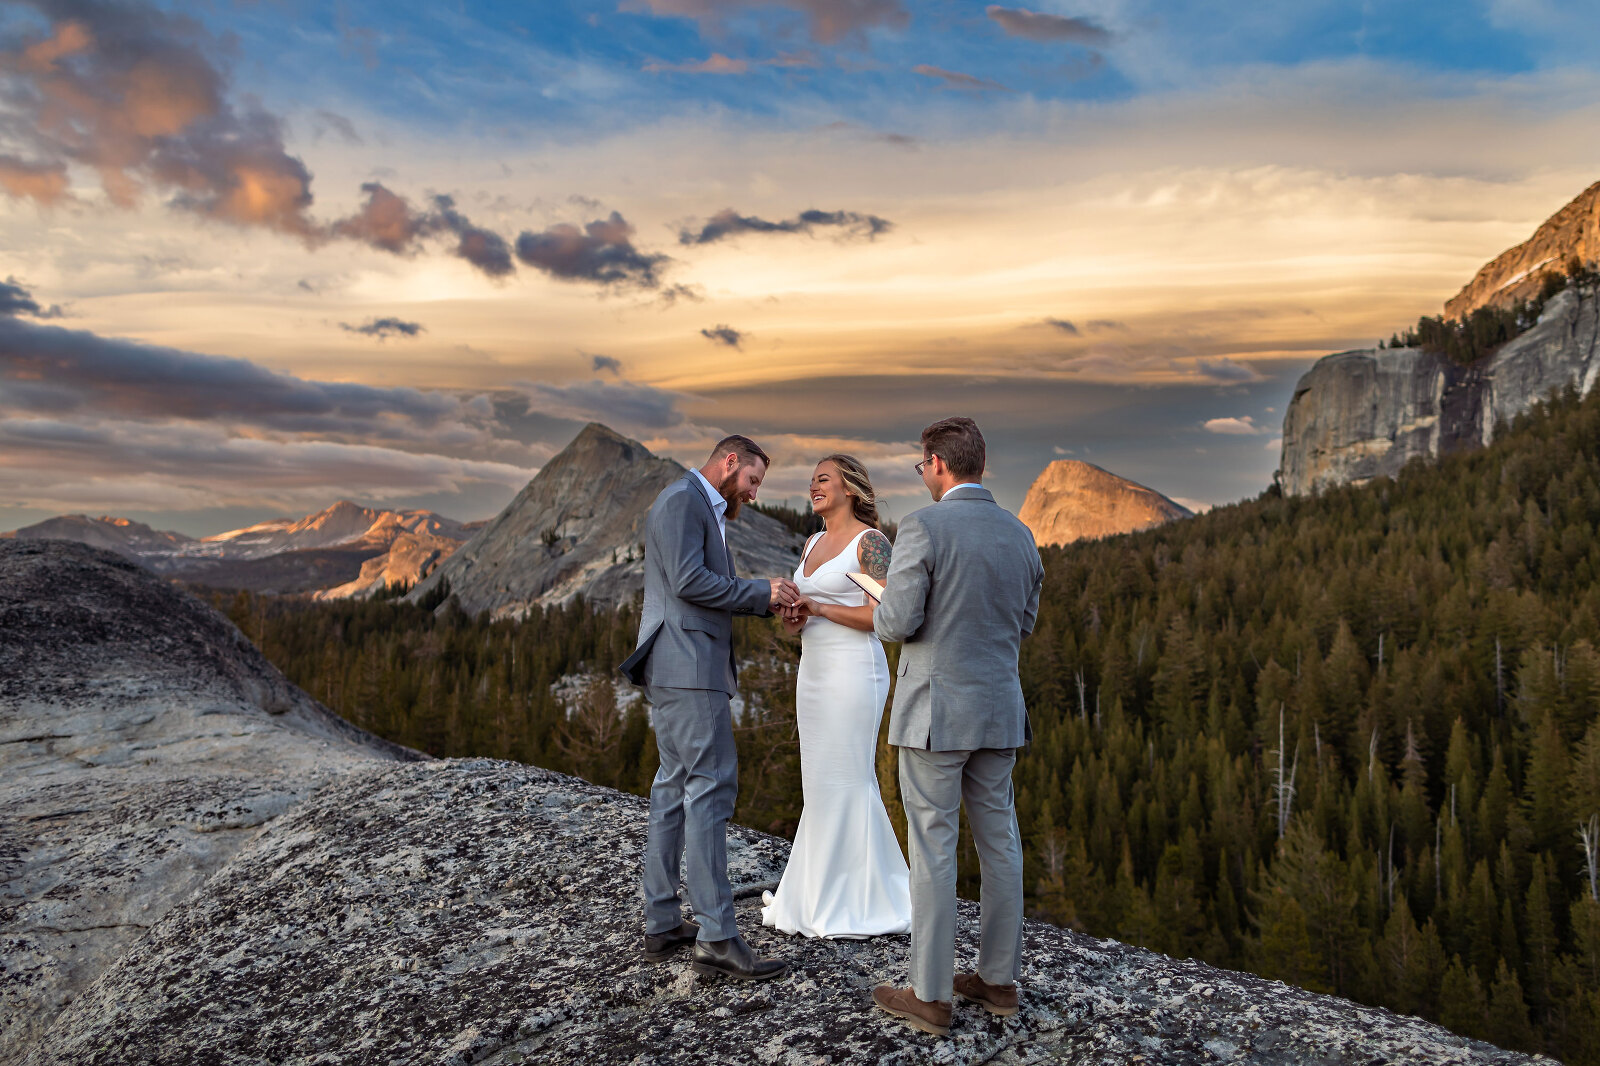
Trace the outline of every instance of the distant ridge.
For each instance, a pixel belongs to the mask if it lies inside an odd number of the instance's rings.
[[[518,616],[535,606],[561,605],[581,595],[592,604],[612,606],[629,601],[643,587],[644,522],[659,491],[686,473],[686,468],[601,424],[589,423],[564,450],[550,460],[501,513],[492,519],[413,591],[412,600],[421,600],[445,581],[459,606],[468,613]],[[776,520],[747,506],[728,526],[728,540],[740,576],[779,576],[792,572],[803,539]]]
[[[161,531],[125,518],[64,515],[0,535],[5,540],[68,540],[112,551],[163,575],[208,586],[283,593],[315,592],[323,599],[371,596],[393,584],[414,585],[478,528],[479,523],[464,524],[426,510],[392,511],[361,506],[344,499],[321,511],[301,518],[278,518],[198,539],[170,531]]]
[[[1031,530],[1039,546],[1055,545],[1137,531],[1193,515],[1191,511],[1154,490],[1111,473],[1091,463],[1074,460],[1057,460],[1048,465],[1030,487],[1019,513],[1020,520]]]

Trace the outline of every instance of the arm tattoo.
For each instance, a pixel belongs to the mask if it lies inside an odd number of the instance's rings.
[[[885,580],[888,572],[892,551],[890,543],[884,533],[874,530],[868,532],[862,539],[860,550],[860,559],[864,572],[882,584]]]

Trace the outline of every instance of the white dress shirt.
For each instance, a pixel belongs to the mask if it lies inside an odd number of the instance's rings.
[[[952,486],[946,490],[941,499],[941,500],[950,498],[951,494],[967,488],[983,489],[982,483],[974,482],[963,482]]]
[[[703,487],[708,496],[712,508],[715,514],[719,529],[723,542],[726,548],[727,540],[725,515],[727,507],[727,501],[698,469],[693,469],[693,473]]]

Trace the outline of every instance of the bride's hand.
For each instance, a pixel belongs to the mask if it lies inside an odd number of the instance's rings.
[[[800,597],[794,604],[781,608],[779,614],[785,631],[792,635],[797,634],[803,627],[810,613],[810,604],[804,597]]]

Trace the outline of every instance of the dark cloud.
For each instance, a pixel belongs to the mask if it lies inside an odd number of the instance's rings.
[[[620,376],[623,369],[621,361],[613,357],[600,354],[591,354],[592,368],[595,373],[606,372]]]
[[[223,420],[294,433],[359,433],[397,440],[480,418],[470,399],[440,392],[309,380],[265,369],[246,360],[205,355],[26,322],[14,317],[0,317],[0,409],[145,419]]]
[[[356,213],[332,224],[328,229],[334,235],[363,242],[381,250],[400,255],[414,254],[426,239],[438,235],[455,236],[456,244],[452,252],[492,278],[503,278],[514,272],[509,245],[499,235],[476,225],[456,210],[453,198],[443,195],[432,197],[432,210],[418,210],[405,198],[378,182],[367,182],[360,187],[368,199]]]
[[[374,318],[359,326],[353,326],[347,323],[340,323],[340,327],[344,330],[382,340],[392,337],[416,337],[427,329],[420,323],[406,321],[393,317]]]
[[[836,227],[845,235],[871,240],[893,228],[893,223],[878,216],[850,211],[824,211],[813,209],[804,211],[792,219],[774,222],[751,216],[742,216],[730,208],[716,213],[696,231],[691,228],[680,229],[679,242],[684,245],[708,244],[732,236],[748,233],[811,234],[819,227]]]
[[[533,382],[520,382],[515,385],[528,397],[528,412],[555,415],[569,419],[594,420],[610,425],[621,425],[643,429],[665,429],[683,424],[685,417],[677,406],[689,397],[683,394],[625,381],[610,383],[600,380],[591,380],[564,386]]]
[[[516,256],[521,262],[562,280],[594,282],[603,286],[622,288],[656,288],[661,284],[659,273],[671,260],[666,255],[641,253],[631,242],[635,229],[616,211],[607,218],[589,222],[582,228],[569,224],[558,224],[538,233],[526,230],[516,239]]]
[[[1010,92],[1009,88],[1000,83],[987,79],[926,64],[914,66],[913,72],[928,77],[937,79],[943,82],[945,87],[965,91],[995,91]]]
[[[779,7],[799,12],[805,16],[812,38],[820,42],[833,43],[875,27],[902,28],[909,24],[909,15],[899,0],[625,0],[623,10],[646,11],[659,16],[676,16],[696,19],[705,28],[719,28],[726,18],[740,11],[758,7]]]
[[[45,308],[36,301],[29,290],[14,277],[8,277],[0,286],[0,316],[12,316],[25,315],[30,317],[47,319],[63,317],[64,313],[58,304]]]
[[[1261,380],[1261,376],[1249,366],[1225,357],[1198,359],[1196,365],[1199,373],[1206,378],[1226,384],[1234,384],[1255,382]]]
[[[435,212],[443,228],[457,237],[457,243],[454,253],[490,277],[501,278],[514,273],[510,247],[498,234],[474,225],[456,211],[452,197],[441,195],[434,197]]]
[[[725,345],[737,349],[741,347],[746,334],[725,324],[719,324],[711,328],[699,330],[701,335],[714,343]]]
[[[998,5],[989,5],[985,10],[988,17],[1000,25],[1009,35],[1045,42],[1063,41],[1080,44],[1102,46],[1109,43],[1113,37],[1108,31],[1089,20],[1037,12],[1022,8],[1009,8]]]
[[[1081,331],[1070,321],[1052,317],[1045,318],[1045,324],[1058,330],[1063,333],[1073,336],[1079,336]]]

